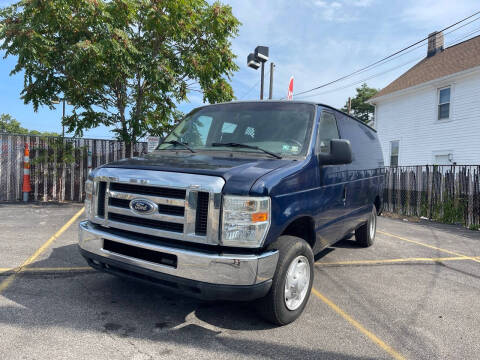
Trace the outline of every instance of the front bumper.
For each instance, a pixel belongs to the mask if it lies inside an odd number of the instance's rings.
[[[197,297],[212,299],[248,300],[264,296],[270,288],[272,279],[276,268],[278,257],[278,251],[269,251],[259,255],[251,254],[217,254],[188,250],[134,240],[124,236],[115,235],[88,221],[82,221],[79,226],[79,244],[82,254],[93,268],[120,275],[139,278],[185,292]],[[171,266],[160,264],[113,252],[103,248],[104,239],[143,249],[176,256],[176,266]]]

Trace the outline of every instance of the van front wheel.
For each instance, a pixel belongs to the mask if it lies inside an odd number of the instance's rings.
[[[359,246],[366,247],[373,245],[375,238],[376,233],[377,217],[377,211],[375,205],[373,205],[371,212],[368,219],[366,223],[360,227],[355,231],[355,235],[356,241],[359,245]]]
[[[313,253],[308,243],[304,240],[297,237],[285,235],[280,237],[267,248],[272,250],[275,249],[279,251],[279,257],[271,288],[265,298],[259,300],[259,308],[261,315],[269,321],[278,325],[285,325],[292,322],[301,315],[309,298],[313,281]]]

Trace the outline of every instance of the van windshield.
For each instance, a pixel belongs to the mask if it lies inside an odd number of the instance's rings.
[[[158,150],[187,149],[182,143],[195,151],[203,150],[208,151],[225,151],[260,152],[256,147],[281,156],[296,156],[305,155],[309,144],[315,109],[314,105],[308,104],[271,102],[236,103],[213,105],[195,110],[186,117],[165,139],[159,146]],[[231,147],[232,144],[242,144],[250,147]]]

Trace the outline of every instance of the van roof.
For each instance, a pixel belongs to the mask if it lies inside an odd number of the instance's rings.
[[[210,106],[223,104],[248,103],[260,103],[271,102],[269,103],[275,102],[284,103],[286,102],[291,103],[306,104],[310,104],[315,106],[319,106],[331,109],[339,112],[358,122],[374,132],[378,132],[373,128],[359,119],[332,106],[326,104],[309,101],[295,100],[246,100],[244,101],[236,101],[226,102],[214,104],[206,104],[202,106],[199,106],[199,108]]]

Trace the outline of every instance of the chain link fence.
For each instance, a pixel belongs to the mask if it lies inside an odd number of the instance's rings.
[[[480,224],[480,165],[452,166],[444,166],[428,165],[423,166],[391,167],[386,169],[384,201],[384,210],[391,212],[411,216],[424,217],[445,223],[461,224],[472,229],[478,229]]]
[[[82,139],[76,138],[46,137],[18,135],[2,135],[0,137],[0,201],[17,201],[22,199],[23,165],[25,144],[29,144],[30,152],[30,181],[31,185],[30,200],[41,201],[84,201],[84,183],[88,174],[88,161],[89,153],[91,154],[92,168],[127,157],[138,156],[147,152],[147,143],[132,144],[129,152],[125,143],[113,140]]]

